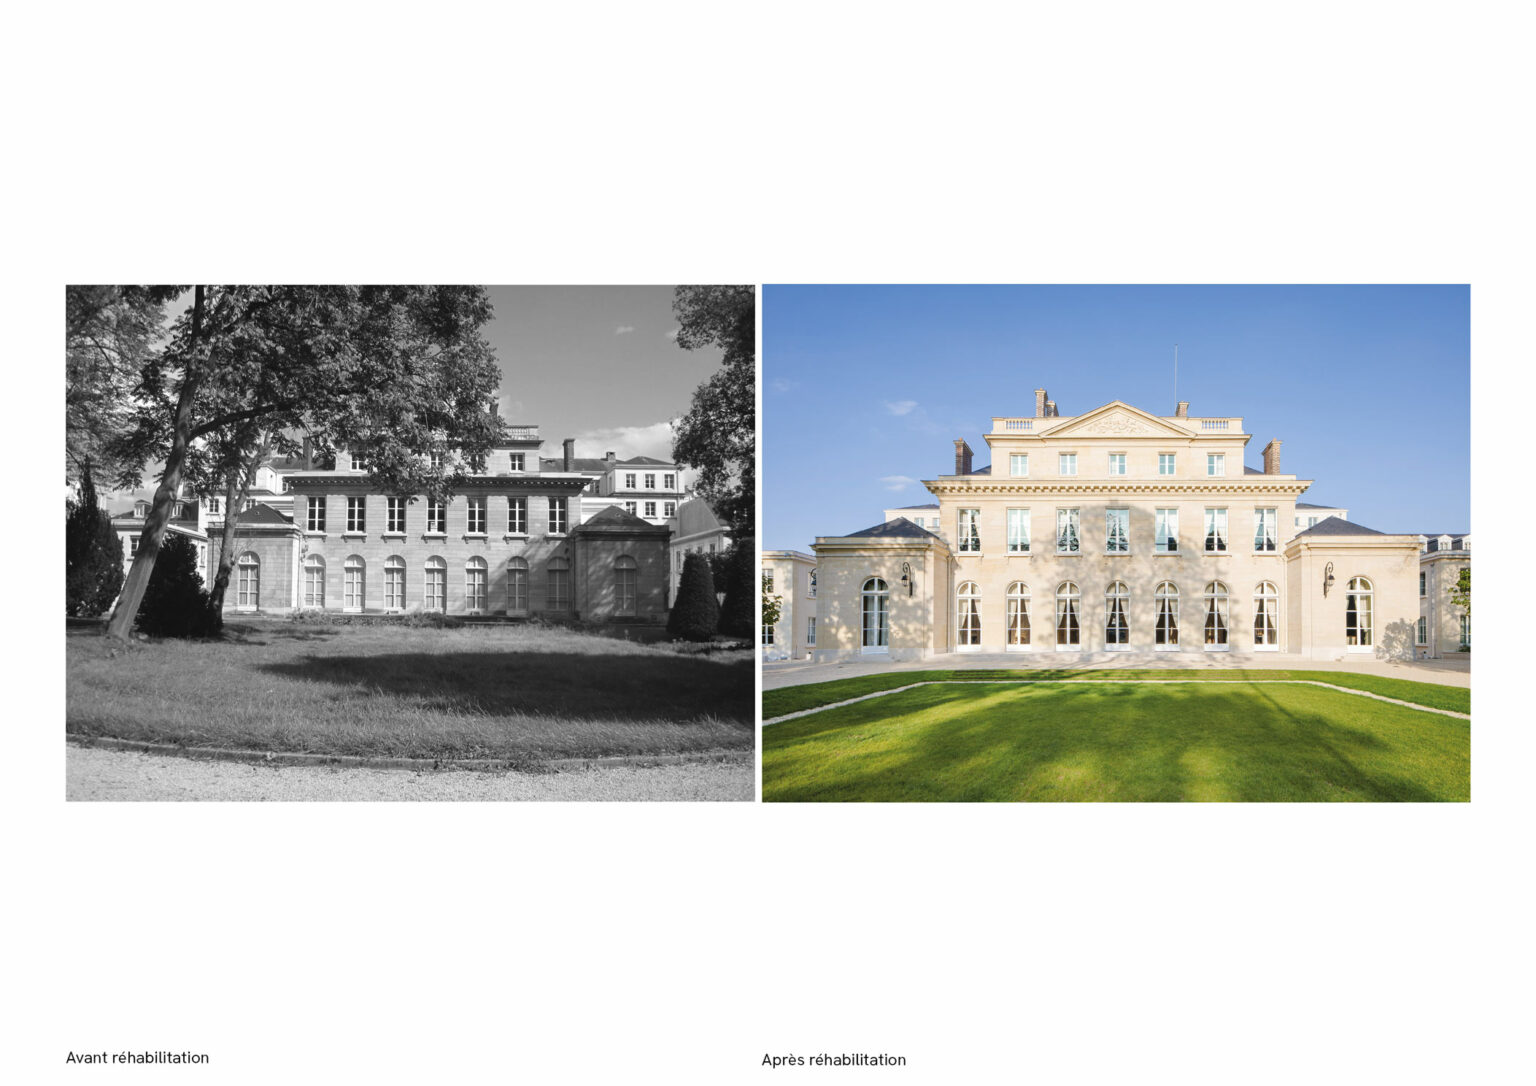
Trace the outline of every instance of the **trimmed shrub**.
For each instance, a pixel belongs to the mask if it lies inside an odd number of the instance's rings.
[[[124,579],[122,548],[108,515],[100,510],[88,463],[82,474],[80,503],[66,503],[66,614],[73,617],[96,617],[108,611],[121,590]]]
[[[211,608],[209,596],[198,571],[195,547],[187,537],[176,533],[168,533],[163,540],[136,619],[136,627],[146,634],[165,637],[207,637],[217,633],[221,624]]]
[[[725,601],[721,612],[720,632],[728,636],[751,640],[756,629],[760,587],[755,565],[755,547],[750,540],[743,540],[734,546],[728,557]]]
[[[677,598],[669,616],[667,630],[670,637],[690,641],[708,641],[713,637],[719,622],[719,605],[716,598],[711,568],[706,555],[694,554],[687,556],[681,578]]]

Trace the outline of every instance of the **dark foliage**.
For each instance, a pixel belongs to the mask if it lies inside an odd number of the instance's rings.
[[[755,548],[749,538],[738,544],[727,554],[726,593],[720,621],[720,632],[728,636],[748,639],[752,638],[757,622],[757,607],[760,588],[754,562]]]
[[[738,539],[754,534],[756,391],[755,339],[756,303],[754,286],[678,286],[675,291],[674,312],[680,326],[677,343],[683,349],[721,349],[721,368],[696,389],[689,412],[676,425],[672,455],[680,464],[697,469],[696,490]]]
[[[198,571],[195,547],[187,537],[178,533],[169,533],[161,546],[137,616],[137,628],[147,634],[164,637],[207,637],[217,634],[222,624],[221,617],[212,611],[202,578]]]
[[[66,610],[70,617],[95,617],[107,612],[121,589],[124,578],[121,545],[112,527],[110,517],[99,508],[89,463],[82,470],[80,503],[67,503],[66,536]]]
[[[675,639],[691,641],[708,641],[714,636],[719,622],[719,609],[710,565],[705,555],[695,554],[687,556],[680,582],[678,597],[671,611],[668,622],[668,634]]]

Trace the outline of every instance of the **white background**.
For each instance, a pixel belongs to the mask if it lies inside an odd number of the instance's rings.
[[[1530,502],[1475,492],[1528,462],[1532,226],[1527,35],[1512,4],[845,5],[824,1],[746,5],[200,4],[34,6],[8,15],[5,275],[11,382],[6,837],[6,1077],[14,1081],[704,1083],[882,1079],[912,1083],[1510,1082],[1529,1075],[1531,724],[1522,681],[1529,633],[1510,555]],[[63,656],[57,616],[60,295],[63,283],[225,280],[253,281],[660,282],[1471,282],[1473,305],[1475,495],[1480,595],[1473,803],[1380,806],[94,805],[63,802]],[[206,1050],[205,1069],[64,1068],[67,1050]],[[904,1070],[763,1069],[763,1054],[903,1053]],[[1377,455],[1383,472],[1408,470],[1434,447],[1435,389],[1424,388],[1425,427]]]

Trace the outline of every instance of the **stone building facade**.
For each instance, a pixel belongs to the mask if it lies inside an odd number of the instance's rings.
[[[1419,617],[1416,640],[1420,656],[1435,658],[1471,652],[1471,623],[1469,611],[1454,604],[1451,593],[1462,571],[1471,569],[1471,548],[1470,533],[1421,535],[1418,568]]]

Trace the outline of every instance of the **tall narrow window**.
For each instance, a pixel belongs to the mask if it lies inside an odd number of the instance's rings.
[[[1205,612],[1204,633],[1204,644],[1209,649],[1224,648],[1229,647],[1229,593],[1226,585],[1218,580],[1207,584],[1204,595]]]
[[[762,577],[765,591],[770,593],[774,591],[775,585],[775,573],[772,569],[763,571]]]
[[[1427,618],[1424,616],[1420,616],[1417,623],[1416,644],[1422,646],[1427,645]]]
[[[1160,453],[1158,456],[1159,470],[1159,475],[1164,476],[1173,476],[1176,472],[1176,454],[1172,453]]]
[[[1353,650],[1363,651],[1373,646],[1373,586],[1367,578],[1356,577],[1349,580],[1346,593],[1346,644]]]
[[[958,511],[959,521],[958,541],[960,553],[981,553],[981,543],[979,531],[979,509],[961,509]]]
[[[304,581],[303,604],[305,608],[325,608],[325,563],[320,555],[310,555],[305,558],[303,566]]]
[[[1122,453],[1110,453],[1108,456],[1108,474],[1111,476],[1122,476],[1126,475],[1126,454]]]
[[[446,612],[446,599],[447,565],[445,560],[438,556],[432,556],[427,559],[424,569],[424,595],[423,606],[426,611]]]
[[[1077,473],[1077,453],[1059,453],[1058,463],[1059,467],[1059,474],[1063,476],[1075,476]]]
[[[1426,597],[1427,574],[1422,570],[1418,575],[1419,598]]]
[[[645,473],[644,480],[644,487],[648,490],[654,490],[656,487],[656,473]]]
[[[482,613],[486,610],[488,564],[485,559],[479,556],[472,556],[467,560],[465,570],[465,604],[468,611],[475,613]]]
[[[1462,615],[1460,618],[1460,627],[1459,631],[1460,641],[1459,647],[1463,648],[1470,649],[1470,615]]]
[[[1028,476],[1028,454],[1018,453],[1014,453],[1009,455],[1010,471],[1010,475],[1017,477]]]
[[[962,582],[957,591],[958,645],[961,651],[979,649],[981,641],[980,591],[975,581]]]
[[[615,561],[616,613],[622,616],[634,616],[637,612],[637,562],[632,556],[622,555]]]
[[[348,533],[362,533],[366,531],[365,505],[366,499],[362,496],[348,496],[347,500],[346,529]]]
[[[1069,581],[1061,584],[1057,590],[1056,601],[1056,638],[1058,648],[1081,648],[1080,611],[1080,594],[1077,584]]]
[[[1030,594],[1027,585],[1022,582],[1013,582],[1008,587],[1007,594],[1006,625],[1006,649],[1015,651],[1029,648],[1031,633],[1029,607]]]
[[[1125,583],[1118,580],[1110,584],[1106,592],[1105,623],[1105,643],[1107,648],[1114,650],[1129,648],[1129,591]]]
[[[1159,583],[1155,591],[1155,647],[1159,649],[1177,648],[1179,641],[1179,591],[1173,583],[1166,581]]]
[[[1178,553],[1178,508],[1157,508],[1155,512],[1156,521],[1155,548],[1156,553],[1163,554]]]
[[[365,561],[360,555],[351,555],[344,561],[344,611],[362,612],[365,605]]]
[[[663,503],[663,516],[669,518],[675,516],[676,507],[676,503],[672,501],[667,501]]]
[[[1129,554],[1129,509],[1106,509],[1106,554]]]
[[[386,529],[388,533],[403,534],[406,530],[406,500],[402,497],[387,497],[387,508]]]
[[[888,584],[882,578],[871,578],[864,583],[861,595],[862,635],[861,651],[865,653],[879,653],[888,651]]]
[[[1253,632],[1255,649],[1272,649],[1278,646],[1278,593],[1275,585],[1269,581],[1259,582],[1255,592],[1254,603],[1254,625]]]
[[[306,530],[313,532],[325,532],[325,496],[309,496],[306,500],[307,509],[306,524]]]
[[[428,534],[444,534],[446,530],[446,505],[443,500],[429,499],[427,506],[427,525],[426,530]]]
[[[507,560],[507,608],[510,613],[525,613],[528,609],[528,561],[520,556],[515,556]]]
[[[644,504],[644,516],[647,518],[656,518],[657,503],[653,501],[646,501]]]
[[[1277,511],[1273,508],[1255,508],[1255,519],[1254,551],[1262,553],[1272,553],[1276,550],[1277,534]]]
[[[663,488],[666,490],[676,490],[675,479],[675,474],[671,473],[666,473],[663,477]]]
[[[1030,532],[1029,516],[1030,512],[1028,508],[1009,508],[1007,512],[1007,549],[1009,554],[1030,554]]]
[[[813,599],[817,598],[817,569],[814,567],[810,569],[808,576],[808,598]]]
[[[1205,508],[1205,551],[1209,553],[1224,553],[1228,551],[1227,538],[1227,508]]]
[[[806,641],[808,646],[815,646],[816,642],[816,616],[809,616],[807,619],[807,632]]]
[[[561,557],[557,557],[550,560],[547,571],[547,583],[546,604],[550,610],[564,610],[569,608],[570,604],[569,584],[570,580],[569,561]]]
[[[486,534],[487,528],[486,497],[475,496],[467,499],[467,534]]]
[[[1057,526],[1056,530],[1057,554],[1080,554],[1080,510],[1076,508],[1057,509]]]
[[[405,561],[399,556],[391,556],[385,561],[384,572],[384,591],[385,609],[390,610],[403,610],[405,606]]]
[[[630,490],[637,489],[637,474],[633,473],[625,473],[625,487]]]
[[[549,534],[563,534],[568,530],[567,503],[566,498],[549,498],[548,503]]]
[[[508,534],[518,535],[527,534],[527,497],[508,497]]]
[[[244,552],[237,561],[237,587],[236,604],[238,610],[255,610],[259,607],[260,591],[260,561],[253,552]]]
[[[1207,456],[1207,472],[1208,476],[1223,476],[1226,474],[1225,469],[1225,455],[1220,453],[1209,453]]]

